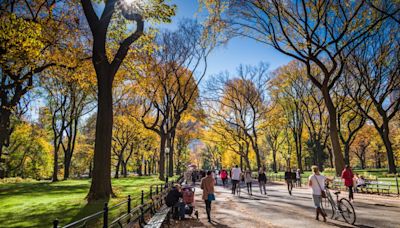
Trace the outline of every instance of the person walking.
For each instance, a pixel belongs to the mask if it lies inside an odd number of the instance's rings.
[[[260,168],[258,175],[258,181],[261,194],[263,194],[263,189],[264,191],[265,196],[267,194],[266,191],[266,184],[267,178],[265,172],[263,168]]]
[[[297,187],[301,187],[301,173],[300,169],[297,169],[296,172],[296,179]]]
[[[238,166],[237,164],[233,169],[232,167],[231,173],[232,189],[232,194],[235,194],[236,190],[236,188],[237,188],[240,181],[241,174],[241,170]]]
[[[354,175],[352,170],[350,166],[348,165],[346,165],[345,169],[342,171],[341,178],[344,179],[344,183],[347,188],[348,188],[349,194],[349,201],[350,201],[354,200],[353,191],[353,181]]]
[[[224,169],[222,169],[220,173],[220,177],[222,181],[223,187],[227,186],[226,185],[227,180],[228,178],[228,174],[226,170]]]
[[[215,201],[214,189],[215,181],[213,177],[212,178],[212,173],[213,172],[209,171],[207,172],[207,176],[201,179],[201,184],[200,186],[203,191],[202,198],[205,202],[206,211],[208,220],[211,224],[211,203],[214,199]]]
[[[284,175],[285,181],[286,182],[289,194],[292,195],[293,184],[292,177],[292,173],[290,169],[291,168],[287,168],[287,170]]]
[[[309,182],[308,184],[310,188],[311,186],[312,192],[312,196],[315,208],[316,208],[316,220],[319,220],[320,213],[323,217],[324,222],[326,222],[326,214],[321,208],[322,197],[324,196],[325,199],[325,183],[328,179],[325,176],[321,175],[317,166],[312,166],[312,170],[313,174],[309,176]]]
[[[250,170],[248,169],[247,169],[244,175],[244,182],[246,183],[247,189],[249,195],[252,195],[252,183],[253,179],[252,178],[252,174]]]
[[[193,171],[191,175],[192,181],[192,185],[195,186],[197,175],[197,171]]]

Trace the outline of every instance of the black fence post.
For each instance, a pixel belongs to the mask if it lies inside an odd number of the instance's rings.
[[[57,220],[59,219],[55,219],[53,222],[53,228],[58,228],[59,221]]]
[[[103,228],[107,228],[108,226],[108,203],[106,202],[104,203],[104,207],[103,211],[104,209],[103,216]]]
[[[128,213],[132,212],[131,211],[131,195],[128,195]]]
[[[141,205],[145,204],[144,203],[144,190],[142,190],[141,193]]]
[[[156,185],[156,195],[158,195],[159,191],[158,185]]]
[[[400,192],[398,178],[399,174],[396,174],[395,178],[396,178],[397,193],[398,196],[400,196]]]
[[[166,177],[165,182],[165,188],[169,187],[168,186],[168,177]]]
[[[149,199],[152,199],[152,184],[150,187],[150,192]]]

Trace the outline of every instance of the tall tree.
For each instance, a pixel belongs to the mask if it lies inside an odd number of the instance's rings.
[[[78,17],[76,4],[60,0],[41,0],[37,1],[29,0],[25,1],[17,0],[12,0],[8,1],[1,1],[0,6],[0,11],[1,15],[0,22],[0,51],[1,55],[0,64],[0,159],[0,166],[1,168],[3,146],[9,146],[9,138],[13,129],[10,120],[16,109],[27,93],[33,88],[34,82],[34,77],[47,69],[56,65],[68,67],[68,61],[64,61],[60,59],[60,55],[67,55],[66,50],[61,50],[70,34],[74,34],[77,25],[76,20]],[[0,170],[0,178],[2,175],[2,170]]]
[[[163,31],[156,39],[156,44],[159,48],[148,56],[144,58],[143,71],[137,73],[142,77],[138,81],[143,100],[143,108],[141,121],[146,128],[155,132],[160,136],[159,173],[160,179],[164,179],[165,161],[165,148],[168,147],[170,151],[169,156],[169,161],[173,161],[174,147],[174,141],[177,125],[181,120],[183,115],[190,107],[194,105],[199,93],[198,86],[205,74],[207,67],[207,58],[214,45],[203,39],[203,33],[204,29],[198,22],[190,20],[185,20],[180,23],[177,31]],[[169,162],[168,173],[169,177],[173,175],[173,162]]]
[[[387,21],[367,42],[357,48],[357,50],[353,53],[349,62],[346,85],[349,93],[357,105],[358,111],[372,122],[381,137],[386,149],[389,173],[396,173],[396,167],[393,148],[390,136],[391,131],[390,126],[390,122],[400,110],[400,96],[398,92],[400,87],[400,39],[398,25],[391,21]]]
[[[174,15],[174,7],[165,4],[163,0],[152,0],[147,2],[141,1],[133,2],[123,1],[118,5],[116,0],[105,0],[105,5],[100,17],[97,16],[91,0],[81,0],[82,7],[91,31],[93,37],[92,60],[96,72],[98,91],[98,103],[95,145],[93,175],[90,189],[87,197],[89,202],[101,199],[108,199],[112,193],[111,180],[111,150],[113,115],[113,108],[112,89],[114,78],[123,61],[127,55],[131,45],[141,37],[144,31],[144,22],[143,17],[149,19],[155,19],[159,21],[169,21],[171,16]],[[119,47],[117,48],[113,57],[110,57],[107,51],[107,39],[108,29],[113,18],[122,18],[122,16],[129,20],[135,22],[136,27],[134,32],[124,37],[120,37]]]
[[[336,174],[339,175],[344,167],[344,161],[338,133],[337,118],[337,111],[330,92],[342,74],[347,59],[350,53],[368,37],[376,26],[388,16],[374,10],[364,1],[321,1],[299,0],[284,1],[278,0],[251,0],[247,1],[237,0],[202,0],[210,13],[209,21],[218,33],[222,29],[226,29],[228,35],[249,37],[263,43],[270,45],[282,53],[302,62],[307,67],[307,76],[322,93],[329,115],[329,129],[335,164]],[[312,69],[314,64],[320,69],[321,73],[313,74]],[[384,0],[381,4],[390,4]],[[351,45],[353,50],[347,49]]]

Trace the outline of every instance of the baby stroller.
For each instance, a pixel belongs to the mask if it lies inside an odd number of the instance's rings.
[[[194,200],[195,188],[193,187],[187,186],[183,186],[182,191],[183,197],[183,201],[185,205],[185,214],[188,215],[192,216],[193,212],[198,220],[198,213],[197,209],[195,212]]]

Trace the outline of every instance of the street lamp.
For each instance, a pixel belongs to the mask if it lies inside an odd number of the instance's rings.
[[[169,158],[170,148],[168,147],[165,148],[166,160],[167,158],[166,163],[166,183],[168,183],[168,179],[169,173],[168,174],[169,168]]]

